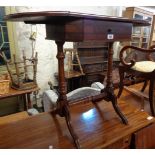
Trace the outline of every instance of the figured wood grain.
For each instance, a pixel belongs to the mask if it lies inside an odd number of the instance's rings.
[[[81,19],[90,19],[98,21],[104,20],[105,21],[121,22],[132,23],[133,25],[140,26],[148,26],[150,25],[148,21],[141,20],[129,19],[120,17],[108,16],[101,15],[89,14],[76,12],[64,11],[43,11],[41,12],[27,12],[12,14],[5,16],[4,20],[17,21],[24,21],[27,23],[38,23],[42,24],[47,23],[45,24],[51,23],[49,24],[57,23],[55,24],[65,23],[67,22],[76,20]],[[52,22],[49,22],[50,21]]]
[[[111,104],[107,102],[103,101],[95,105],[90,102],[83,102],[76,104],[72,104],[70,107],[72,122],[74,129],[78,136],[80,142],[81,148],[122,148],[120,147],[126,148],[129,144],[124,141],[130,140],[131,134],[155,121],[154,119],[150,120],[146,120],[149,114],[143,112],[133,106],[131,102],[138,102],[127,92],[125,90],[122,96],[119,101],[119,105],[122,111],[125,115],[129,121],[129,125],[125,125],[121,123],[121,121],[113,109]],[[38,115],[30,117],[21,121],[16,122],[11,124],[0,125],[0,148],[48,148],[51,144],[55,148],[74,148],[73,142],[68,130],[64,118],[58,117],[60,116],[55,117],[49,113],[43,113]],[[99,106],[101,110],[98,109],[98,105]],[[127,99],[128,97],[128,103],[126,99]]]
[[[72,148],[74,145],[70,142],[73,142],[67,138],[65,134],[63,137],[62,128],[59,127],[59,122],[55,119],[52,117],[50,113],[44,113],[37,116],[33,116],[27,119],[10,124],[5,124],[0,126],[0,137],[1,139],[0,144],[0,148],[40,148],[40,149],[44,148],[48,149],[50,145],[54,147],[52,148]],[[63,128],[67,128],[66,123]]]
[[[80,120],[78,116],[78,118],[72,117],[74,120],[77,127],[73,125],[81,143],[82,148],[105,148],[124,137],[129,135],[139,129],[151,123],[153,121],[148,121],[147,118],[149,115],[136,109],[130,105],[122,102],[120,105],[122,111],[125,115],[129,121],[129,125],[125,125],[120,123],[122,122],[118,120],[117,121],[118,117],[115,112],[112,108],[110,104],[107,103],[103,104],[100,102],[98,105],[102,111],[98,110],[92,106],[90,109],[90,104],[86,103],[79,106],[78,110],[76,105],[71,108],[71,113],[76,110],[76,113],[80,112],[80,106],[84,113],[80,116]],[[81,127],[80,124],[84,124]],[[84,116],[86,115],[87,117]]]
[[[0,118],[0,125],[5,124],[17,122],[17,121],[22,120],[29,117],[28,113],[26,111],[22,111],[24,112],[21,112],[9,115],[1,117]]]
[[[154,149],[155,147],[155,131],[154,133],[155,129],[155,124],[153,124],[151,125],[146,127],[140,130],[133,134],[134,136],[134,138],[135,140],[133,144],[133,148],[138,149]]]

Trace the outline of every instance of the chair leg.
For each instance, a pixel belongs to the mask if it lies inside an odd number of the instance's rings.
[[[124,83],[124,71],[120,66],[119,68],[119,72],[120,80],[119,87],[119,91],[117,97],[119,98],[121,95],[123,91]]]
[[[154,96],[154,92],[155,94],[154,89],[154,80],[150,80],[149,93],[149,97],[150,107],[152,115],[153,116],[155,116],[155,108],[154,110],[155,106],[154,103],[155,105],[154,100],[155,102]]]
[[[148,83],[148,82],[149,81],[145,80],[144,84],[141,90],[141,92],[145,92],[143,91],[145,90]]]

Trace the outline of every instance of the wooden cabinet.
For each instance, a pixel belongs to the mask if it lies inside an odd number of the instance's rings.
[[[132,139],[131,148],[140,149],[151,149],[155,148],[155,123],[154,123],[150,125],[134,133],[133,132]]]
[[[155,14],[153,17],[152,27],[151,34],[151,45],[154,45],[155,43]]]
[[[152,25],[151,26],[143,27],[133,27],[132,32],[132,42],[131,40],[130,45],[132,45],[138,47],[146,48],[150,45],[151,29]],[[132,19],[147,20],[152,24],[153,18],[153,13],[136,7],[127,7],[125,11],[123,16],[128,18]]]
[[[80,42],[74,43],[74,48],[76,48],[78,52],[80,61],[84,72],[85,73],[85,77],[84,82],[83,82],[85,86],[89,86],[94,82],[101,82],[103,83],[105,75],[104,72],[105,71],[107,70],[107,59],[108,55],[107,54],[108,50],[108,46],[107,43],[96,41],[89,41],[85,42]],[[75,69],[76,71],[76,68]]]
[[[83,71],[85,75],[80,77],[75,77],[71,79],[67,80],[67,88],[68,92],[69,92],[80,87],[86,86],[90,86],[93,82],[100,82],[105,84],[106,82],[107,76],[106,78],[107,72],[108,47],[107,43],[106,43],[99,41],[89,41],[85,42],[78,42],[74,43],[74,48],[77,49],[81,65],[83,69]],[[118,59],[113,59],[113,79],[114,87],[117,88],[118,86],[119,81],[118,66],[120,62]],[[79,71],[79,67],[74,67],[74,71]]]
[[[155,123],[152,123],[145,127],[136,131],[133,133],[120,139],[114,143],[111,144],[104,148],[109,149],[154,149],[155,147]]]

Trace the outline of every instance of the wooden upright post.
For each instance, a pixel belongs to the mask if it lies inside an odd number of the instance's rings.
[[[117,102],[117,98],[115,94],[114,93],[112,78],[112,74],[113,60],[113,42],[109,42],[108,53],[108,62],[107,77],[107,82],[106,89],[103,91],[107,93],[107,97],[108,101],[111,101],[115,111],[119,116],[124,124],[128,124],[128,123],[127,119],[126,119],[118,106]]]
[[[57,51],[58,67],[58,78],[59,84],[58,82],[59,86],[59,94],[58,109],[61,109],[64,105],[65,104],[67,103],[67,99],[66,94],[67,93],[66,88],[65,76],[64,67],[64,60],[65,56],[63,51],[63,47],[64,41],[56,41],[57,47]]]
[[[64,41],[56,41],[57,47],[57,51],[58,67],[58,73],[59,89],[59,95],[57,103],[57,109],[58,109],[57,111],[60,116],[65,117],[66,122],[71,135],[73,137],[74,143],[77,148],[80,148],[80,146],[78,138],[74,131],[73,126],[72,128],[70,114],[68,108],[68,103],[66,94],[67,92],[66,84],[65,79],[64,64],[64,60],[65,56],[63,51],[63,47]]]
[[[112,76],[112,71],[113,67],[112,69],[113,65],[113,42],[110,42],[108,46],[108,62],[107,77],[107,86],[105,87],[109,88],[113,87]]]

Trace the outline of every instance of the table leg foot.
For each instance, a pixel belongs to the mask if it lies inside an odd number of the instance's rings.
[[[115,111],[121,119],[123,123],[127,125],[128,123],[128,121],[121,111],[119,107],[118,108],[117,100],[116,96],[113,94],[112,93],[110,99],[111,97],[111,101]]]
[[[63,111],[64,109],[64,112],[66,123],[68,127],[70,133],[73,139],[74,143],[76,147],[77,148],[81,148],[80,143],[79,145],[79,140],[76,134],[75,133],[73,128],[71,122],[70,114],[67,107],[64,107]]]

